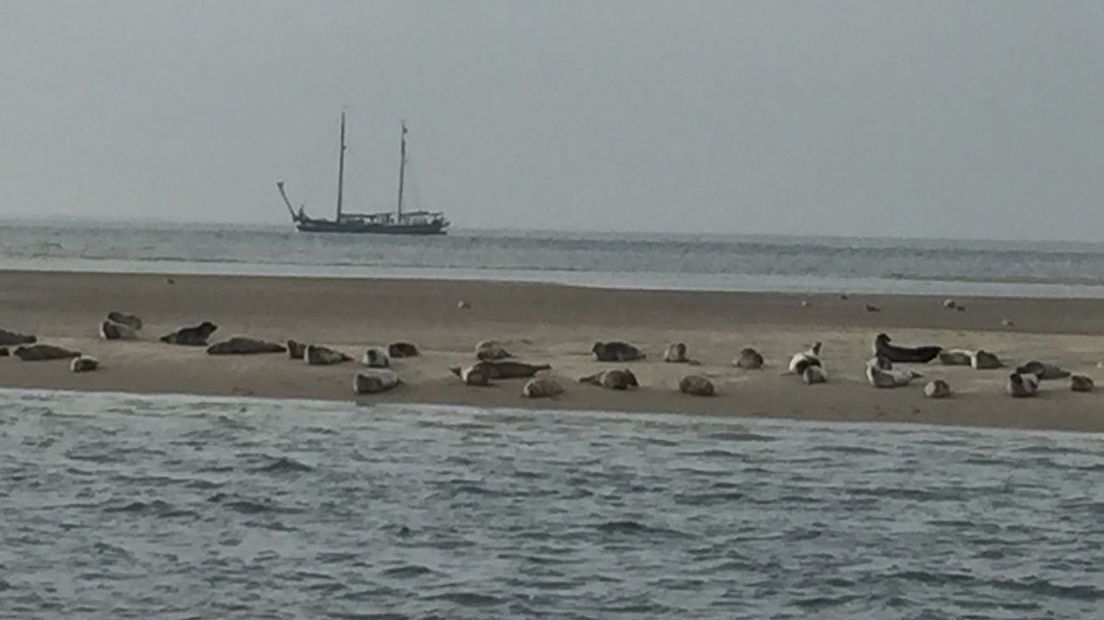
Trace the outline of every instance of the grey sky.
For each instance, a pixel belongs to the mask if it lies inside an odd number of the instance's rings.
[[[394,203],[399,119],[408,120],[418,207],[445,210],[457,227],[1083,239],[1104,237],[1104,3],[1098,1],[650,2],[641,1],[363,2],[192,1],[0,2],[0,217],[105,216],[276,223],[288,219],[273,186],[280,177],[314,215],[333,215],[337,120],[343,105],[350,114],[346,204],[358,211],[390,210]]]

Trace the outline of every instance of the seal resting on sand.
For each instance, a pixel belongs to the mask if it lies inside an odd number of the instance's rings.
[[[374,368],[361,371],[354,376],[353,387],[354,393],[360,395],[377,393],[389,390],[395,387],[401,383],[399,376],[393,371],[388,369]]]
[[[522,396],[526,398],[542,398],[553,397],[564,393],[564,387],[557,380],[546,377],[530,379],[523,387]]]
[[[24,361],[46,361],[79,357],[82,353],[75,351],[69,350],[62,347],[45,344],[35,344],[17,347],[12,354]]]
[[[609,362],[621,362],[642,360],[647,357],[640,349],[633,345],[619,341],[614,341],[610,342],[596,342],[592,348],[592,352],[598,361]]]
[[[620,390],[626,390],[631,387],[638,387],[639,383],[634,374],[628,369],[617,369],[604,371],[588,376],[583,377],[579,379],[579,383],[586,383],[600,386],[607,389]]]
[[[671,363],[690,363],[690,360],[687,355],[687,346],[681,342],[670,344],[665,351],[664,358],[664,362]]]
[[[970,366],[974,353],[970,351],[959,349],[942,350],[938,356],[941,364],[951,366]]]
[[[826,371],[822,366],[817,365],[813,365],[805,368],[801,374],[802,380],[807,384],[811,385],[813,384],[826,383],[828,379]]]
[[[1032,360],[1021,366],[1016,368],[1015,372],[1022,374],[1033,374],[1041,380],[1052,380],[1070,377],[1071,373],[1058,367],[1057,365]]]
[[[793,355],[788,366],[788,373],[802,375],[807,368],[813,366],[821,367],[822,364],[819,358],[819,354],[822,347],[822,343],[818,341],[813,344],[808,350]]]
[[[32,335],[27,335],[3,329],[0,329],[0,345],[5,346],[32,344],[37,343],[37,338]]]
[[[84,356],[80,356],[72,359],[70,365],[71,372],[77,373],[95,371],[99,366],[99,362],[95,358]]]
[[[733,362],[733,365],[739,368],[750,370],[761,369],[764,362],[763,356],[753,348],[748,347],[743,349]]]
[[[904,347],[890,344],[891,339],[886,333],[880,333],[876,337],[872,346],[873,354],[878,357],[883,357],[894,363],[926,363],[937,357],[943,348],[938,346]]]
[[[976,370],[982,370],[997,369],[1003,367],[1003,364],[995,354],[982,350],[977,350],[971,357],[971,366]]]
[[[481,373],[486,375],[488,379],[508,379],[533,377],[537,372],[552,369],[550,364],[530,364],[516,361],[501,360],[497,361],[480,361],[469,368],[475,368]],[[450,371],[454,374],[463,378],[463,367],[451,367]]]
[[[1020,398],[1033,396],[1037,394],[1039,384],[1039,380],[1035,375],[1031,374],[1011,373],[1007,385],[1007,392],[1013,397]]]
[[[415,344],[407,342],[398,342],[388,345],[388,353],[390,357],[397,358],[412,357],[419,356],[420,352]]]
[[[128,325],[117,323],[108,319],[101,322],[100,327],[100,335],[103,340],[137,340],[137,334],[135,330]]]
[[[142,329],[143,325],[141,318],[134,314],[124,313],[117,311],[108,312],[107,319],[111,322],[129,327],[134,331],[138,331]]]
[[[503,348],[498,342],[491,340],[487,341],[482,341],[477,344],[475,348],[475,354],[476,358],[482,361],[497,360],[513,357],[510,353]]]
[[[362,357],[362,365],[372,368],[386,368],[390,366],[390,357],[388,351],[382,347],[371,347],[367,349]]]
[[[235,336],[225,341],[214,344],[207,348],[206,352],[210,355],[241,355],[271,353],[282,353],[286,351],[286,347],[280,344],[246,337]]]
[[[1071,375],[1070,387],[1073,392],[1091,392],[1094,388],[1094,383],[1092,379],[1086,376],[1080,375]]]
[[[491,378],[490,374],[491,372],[487,362],[479,362],[469,366],[450,368],[450,371],[457,375],[465,385],[472,386],[489,386]]]
[[[705,377],[698,375],[690,375],[682,378],[679,383],[679,391],[684,394],[696,396],[713,396],[715,392],[713,383]]]
[[[303,358],[307,365],[333,365],[353,360],[350,356],[338,351],[319,345],[312,345],[305,346]]]
[[[912,379],[923,376],[909,370],[893,370],[891,364],[885,358],[877,357],[868,361],[866,365],[865,374],[869,384],[876,388],[891,388],[908,386]]]
[[[304,359],[306,344],[290,339],[286,341],[287,351],[290,359],[300,360]]]
[[[952,391],[949,385],[946,381],[939,379],[927,383],[923,389],[923,395],[928,398],[937,399],[949,398],[952,394]]]
[[[179,328],[179,329],[160,338],[161,342],[178,345],[191,346],[207,346],[209,337],[218,329],[216,325],[209,321],[205,321],[196,326]]]

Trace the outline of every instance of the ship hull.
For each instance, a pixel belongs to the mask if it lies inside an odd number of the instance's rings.
[[[299,232],[322,233],[374,234],[427,236],[432,235],[447,235],[447,224],[436,222],[421,224],[381,224],[350,222],[344,222],[340,223],[327,220],[305,220],[297,222],[296,227]]]

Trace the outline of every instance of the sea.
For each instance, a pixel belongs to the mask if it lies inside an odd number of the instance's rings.
[[[884,424],[830,423],[679,415],[549,411],[0,389],[0,619],[142,618],[189,619],[805,618],[942,619],[1100,618],[1104,602],[1104,442],[1100,435]],[[26,223],[0,224],[0,269],[491,279],[681,289],[815,292],[926,293],[1102,297],[1103,244],[462,231],[435,238],[308,236],[268,227]]]

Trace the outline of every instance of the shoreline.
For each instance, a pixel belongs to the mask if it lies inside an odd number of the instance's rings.
[[[374,403],[448,405],[499,408],[706,415],[826,421],[926,423],[940,425],[1104,432],[1099,394],[1073,394],[1064,381],[1044,382],[1042,395],[1032,399],[1010,399],[1002,391],[1009,370],[983,371],[930,364],[912,367],[929,377],[949,380],[957,395],[943,402],[922,398],[922,383],[894,390],[877,390],[867,385],[861,373],[873,335],[886,330],[901,344],[933,344],[994,351],[1009,365],[1040,358],[1104,382],[1104,311],[1102,299],[963,298],[965,313],[943,309],[941,296],[853,295],[847,301],[832,295],[607,289],[554,284],[483,281],[0,271],[0,327],[39,335],[41,341],[81,350],[101,360],[103,369],[87,374],[70,373],[65,362],[26,362],[0,357],[0,387],[148,394],[278,398]],[[365,347],[403,340],[416,342],[424,355],[392,362],[405,384],[388,393],[354,399],[350,385],[358,363],[314,368],[280,355],[210,357],[203,350],[155,342],[163,332],[209,319],[221,326],[212,343],[238,334],[282,342],[288,338],[330,345],[358,358]],[[520,398],[522,380],[502,381],[495,388],[464,387],[446,368],[472,361],[476,341],[497,339],[524,361],[549,362],[568,392],[556,400]],[[576,383],[577,377],[617,366],[592,361],[588,348],[596,340],[627,340],[647,350],[648,360],[626,364],[642,379],[639,391],[615,392]],[[814,340],[822,340],[831,382],[811,387],[779,373],[790,356]],[[102,341],[96,335],[98,323],[110,309],[138,313],[147,323],[138,342]],[[710,399],[679,394],[677,380],[685,374],[702,374],[713,380],[720,394]],[[743,346],[756,346],[770,364],[764,371],[741,371],[730,363]],[[662,363],[662,349],[672,341],[685,341],[701,367]],[[459,299],[471,303],[471,310],[458,310]],[[1005,316],[1015,322],[1013,329],[1000,325]],[[881,312],[865,312],[866,303],[877,305]]]

